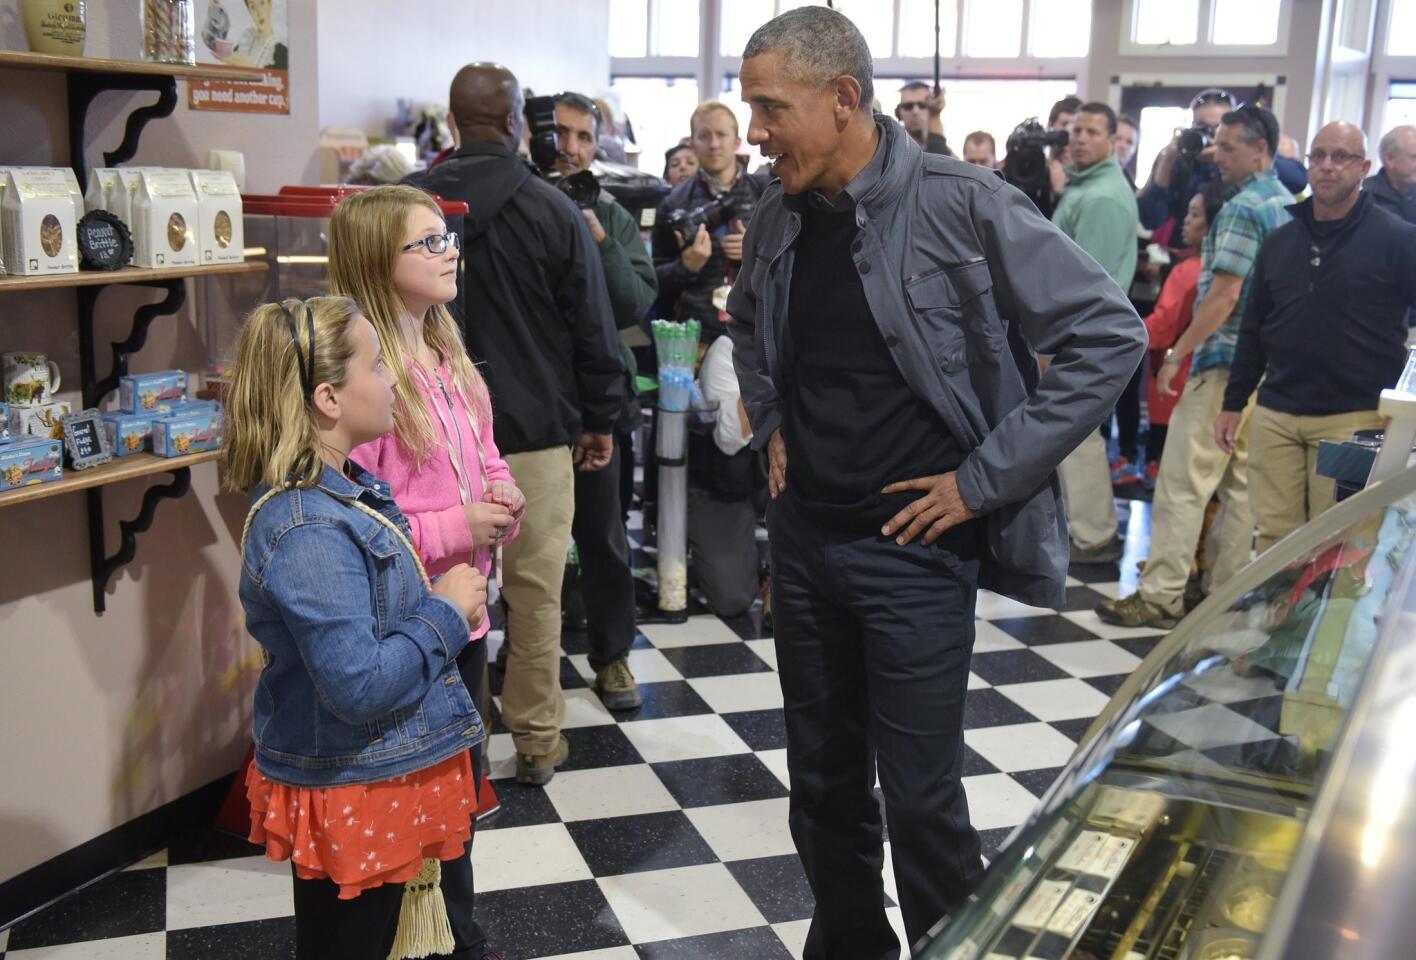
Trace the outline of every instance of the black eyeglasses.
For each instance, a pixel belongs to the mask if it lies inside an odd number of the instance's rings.
[[[899,109],[903,111],[908,110],[925,110],[928,106],[926,102],[922,101],[908,101],[899,103]]]
[[[1343,168],[1356,161],[1364,159],[1362,155],[1348,153],[1344,151],[1337,151],[1330,153],[1320,150],[1315,150],[1307,155],[1308,164],[1310,168],[1322,166],[1326,161],[1331,161],[1333,165],[1339,168]]]
[[[449,232],[441,235],[434,234],[406,244],[401,247],[401,252],[409,252],[419,247],[424,247],[431,255],[440,255],[446,252],[449,246],[460,251],[460,235],[456,232]]]

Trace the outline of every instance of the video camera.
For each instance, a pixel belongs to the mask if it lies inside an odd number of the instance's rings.
[[[524,111],[529,133],[529,148],[533,162],[543,178],[565,193],[580,209],[593,209],[599,200],[600,186],[596,177],[588,170],[565,177],[554,168],[561,155],[558,137],[556,133],[555,98],[548,96],[529,97],[525,102]]]
[[[1176,147],[1180,157],[1193,161],[1204,150],[1213,144],[1216,131],[1214,127],[1197,121],[1189,128],[1178,132]]]
[[[666,222],[671,229],[678,231],[685,243],[691,243],[700,225],[710,233],[734,220],[747,220],[751,216],[752,204],[740,201],[724,191],[698,207],[675,210],[667,215]]]
[[[1019,124],[1007,138],[1004,168],[1005,179],[1028,196],[1044,215],[1050,217],[1055,201],[1048,170],[1048,149],[1064,147],[1070,141],[1066,131],[1046,129],[1034,116]]]

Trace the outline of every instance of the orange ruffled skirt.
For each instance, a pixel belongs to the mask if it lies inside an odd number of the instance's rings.
[[[267,858],[276,861],[291,860],[300,879],[328,879],[339,885],[339,899],[350,899],[381,884],[409,882],[420,872],[424,858],[452,860],[463,855],[478,802],[469,752],[463,751],[425,770],[371,784],[321,788],[299,788],[273,782],[262,775],[252,763],[247,770],[246,788],[251,807],[251,842],[265,846]]]

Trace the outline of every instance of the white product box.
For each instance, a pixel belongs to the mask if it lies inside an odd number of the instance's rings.
[[[140,174],[136,191],[132,194],[131,211],[135,266],[151,268],[195,266],[199,264],[196,234],[198,219],[198,204],[188,172],[184,170],[157,170],[147,169]]]
[[[29,276],[78,272],[78,256],[76,238],[76,200],[80,211],[82,199],[72,170],[55,168],[11,167],[5,175],[6,185],[0,207],[0,230],[4,235],[3,247],[7,273]]]
[[[201,264],[240,262],[244,261],[244,241],[242,201],[234,176],[230,171],[204,170],[191,170],[190,175],[198,203],[198,253]]]

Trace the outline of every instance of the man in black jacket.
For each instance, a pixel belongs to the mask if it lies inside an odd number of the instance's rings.
[[[460,148],[449,159],[407,181],[448,199],[467,202],[458,312],[471,358],[483,365],[495,412],[495,439],[528,502],[519,537],[505,548],[504,597],[508,607],[509,652],[500,713],[517,749],[517,779],[540,786],[549,781],[570,749],[561,732],[565,706],[559,683],[560,595],[574,506],[574,469],[595,470],[609,466],[613,452],[612,429],[623,405],[623,373],[601,260],[583,215],[565,195],[536,176],[514,153],[522,135],[524,99],[517,79],[501,65],[480,63],[464,67],[452,80],[449,105]]]
[[[1416,126],[1405,125],[1394,128],[1383,136],[1379,144],[1379,152],[1382,168],[1363,182],[1363,191],[1371,194],[1376,203],[1407,222],[1416,224]]]
[[[729,107],[715,100],[697,106],[690,119],[691,144],[700,163],[698,174],[678,184],[661,203],[657,211],[652,245],[659,286],[656,308],[659,318],[680,320],[697,319],[701,324],[702,343],[710,344],[725,331],[713,296],[722,287],[723,297],[741,260],[742,239],[751,214],[769,179],[763,174],[748,174],[745,161],[736,152],[741,142],[736,117]],[[697,209],[721,196],[729,203],[732,213],[713,229],[702,227],[686,237],[669,222],[674,212]]]
[[[1312,143],[1308,167],[1312,199],[1288,207],[1295,219],[1271,232],[1260,251],[1221,410],[1214,427],[1217,444],[1226,454],[1234,449],[1243,410],[1256,387],[1259,391],[1249,439],[1249,492],[1261,552],[1333,504],[1333,481],[1315,475],[1316,451],[1320,440],[1347,440],[1357,430],[1379,428],[1383,422],[1377,410],[1381,390],[1394,384],[1403,370],[1407,306],[1416,301],[1416,229],[1377,207],[1371,194],[1358,189],[1370,168],[1360,128],[1338,121],[1322,127]]]

